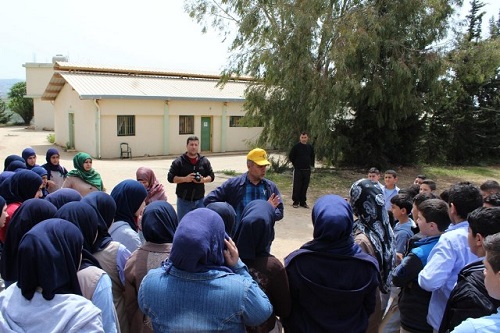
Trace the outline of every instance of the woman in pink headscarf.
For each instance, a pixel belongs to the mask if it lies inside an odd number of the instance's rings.
[[[147,167],[139,167],[136,172],[136,177],[137,181],[141,182],[147,190],[148,194],[145,200],[146,205],[154,201],[162,200],[163,201],[167,201],[167,197],[162,184],[158,182],[153,170]]]

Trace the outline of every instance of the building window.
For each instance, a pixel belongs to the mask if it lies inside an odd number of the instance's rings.
[[[179,116],[179,134],[194,134],[194,116]]]
[[[120,136],[135,136],[135,116],[119,116],[121,115],[117,116],[117,135]]]
[[[230,122],[229,126],[232,127],[243,127],[243,125],[241,125],[241,121],[243,118],[243,116],[230,116]]]

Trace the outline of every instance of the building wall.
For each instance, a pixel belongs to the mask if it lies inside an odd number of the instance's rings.
[[[54,72],[52,63],[27,63],[23,65],[26,69],[26,79],[27,97],[33,98],[34,110],[34,117],[32,122],[36,129],[54,130],[54,109],[52,103],[48,101],[42,101],[41,97]]]
[[[120,142],[127,142],[131,148],[133,157],[168,155],[178,155],[185,152],[186,140],[190,135],[195,135],[201,138],[201,117],[211,117],[211,152],[247,151],[249,141],[255,140],[262,128],[229,127],[230,115],[243,116],[243,102],[197,101],[175,100],[171,101],[155,100],[97,100],[100,112],[100,154],[98,142],[97,131],[98,109],[93,100],[81,100],[78,94],[66,83],[54,103],[55,117],[54,123],[56,135],[56,143],[65,147],[69,139],[69,113],[74,113],[74,148],[78,151],[85,151],[94,157],[109,158],[120,158]],[[118,136],[117,129],[117,115],[135,115],[135,136]],[[179,135],[179,119],[180,115],[194,115],[194,134]]]
[[[74,118],[74,148],[78,151],[82,151],[88,153],[95,158],[97,154],[96,143],[96,108],[92,101],[84,100],[80,100],[78,94],[66,83],[54,103],[54,127],[56,144],[66,147],[70,140],[69,119],[69,114],[73,112]]]

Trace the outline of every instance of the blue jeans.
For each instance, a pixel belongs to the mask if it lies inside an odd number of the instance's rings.
[[[188,212],[189,212],[197,208],[201,208],[205,207],[203,203],[203,198],[199,199],[200,200],[191,201],[185,200],[178,197],[177,198],[177,213],[179,222]]]

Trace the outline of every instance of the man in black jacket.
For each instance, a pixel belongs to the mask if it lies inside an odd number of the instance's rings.
[[[478,318],[490,315],[496,312],[500,305],[500,301],[489,296],[484,283],[484,267],[483,258],[486,254],[482,244],[485,237],[500,232],[500,207],[492,207],[490,208],[480,207],[470,213],[468,217],[469,227],[468,241],[471,252],[478,256],[481,260],[468,264],[460,271],[457,282],[449,297],[439,332],[450,332],[463,321],[468,318]]]
[[[203,202],[205,191],[204,183],[215,181],[215,176],[210,163],[208,159],[198,153],[199,145],[199,139],[195,136],[190,136],[187,140],[187,151],[172,162],[167,178],[170,183],[176,183],[177,207],[177,214],[179,220],[190,211],[199,208],[204,207]]]
[[[305,208],[309,208],[306,201],[307,190],[310,182],[311,170],[314,166],[315,160],[315,155],[313,146],[307,143],[308,141],[308,132],[301,132],[300,137],[300,141],[293,146],[290,152],[289,157],[290,162],[292,163],[294,168],[293,177],[293,191],[292,193],[293,207],[297,209],[299,205]]]

